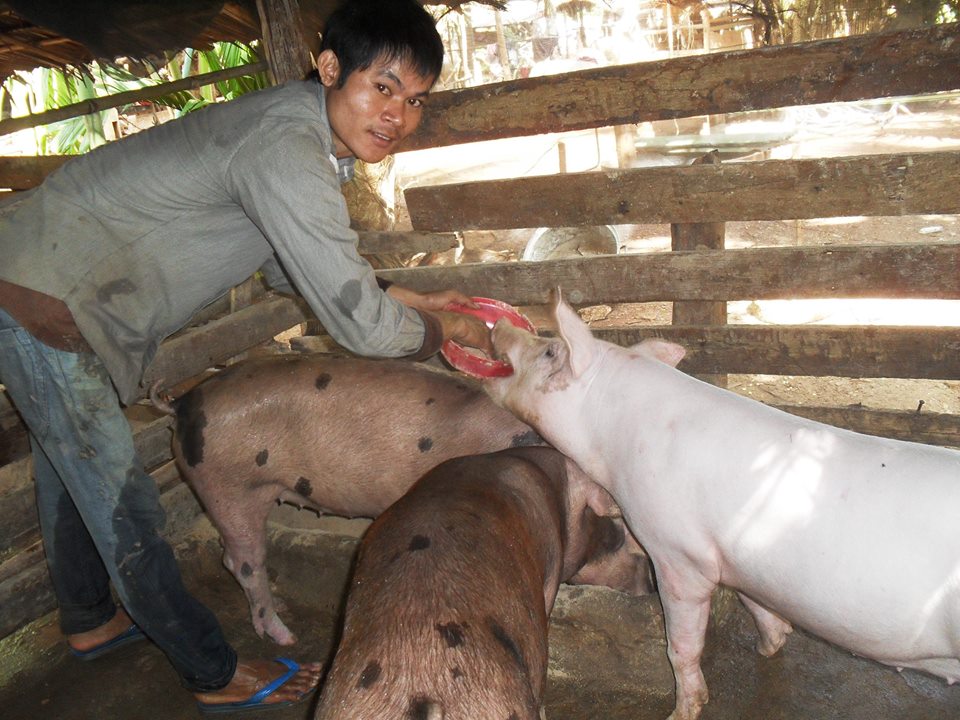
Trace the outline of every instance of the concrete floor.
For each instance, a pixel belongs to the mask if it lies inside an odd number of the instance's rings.
[[[717,601],[704,659],[704,672],[712,695],[702,720],[955,720],[960,717],[960,688],[918,673],[897,671],[853,656],[796,630],[777,658],[762,658],[753,649],[757,634],[745,612],[729,594]],[[563,587],[551,621],[551,663],[546,705],[548,717],[565,720],[666,718],[673,705],[673,680],[665,654],[662,617],[657,597],[634,598],[602,588]],[[76,661],[65,650],[53,616],[47,616],[0,642],[0,716],[6,720],[157,720],[192,720],[199,717],[190,695],[182,690],[161,652],[148,644],[129,646],[89,664]],[[287,654],[299,660],[328,659],[332,653],[342,595],[357,537],[307,529],[274,529],[270,560],[278,593],[290,606],[285,616],[301,642],[287,653],[254,636],[241,590],[219,563],[219,545],[211,527],[203,521],[179,549],[187,585],[218,614],[228,636],[243,656]],[[312,717],[312,702],[294,708],[246,714],[246,718],[302,719]]]

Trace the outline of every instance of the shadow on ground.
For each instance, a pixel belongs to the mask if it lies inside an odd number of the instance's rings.
[[[767,660],[752,649],[758,636],[746,613],[726,592],[717,601],[704,659],[704,670],[712,696],[702,720],[954,720],[960,716],[960,688],[909,670],[903,673],[850,655],[797,630],[777,657]],[[661,610],[656,596],[636,598],[602,588],[563,587],[551,623],[551,662],[546,705],[548,718],[565,720],[666,718],[673,706],[673,679],[666,659]],[[0,715],[6,720],[193,720],[199,716],[189,692],[182,690],[164,656],[152,645],[129,646],[89,664],[76,661],[65,650],[53,616],[45,617],[0,642]],[[219,543],[210,527],[203,522],[179,549],[186,584],[219,615],[229,639],[243,656],[286,655],[300,660],[329,659],[335,644],[342,596],[357,538],[307,530],[274,529],[270,560],[278,593],[289,605],[285,616],[301,641],[292,649],[281,649],[253,634],[241,590],[219,563]],[[244,714],[243,718],[311,719],[315,699],[296,707]]]

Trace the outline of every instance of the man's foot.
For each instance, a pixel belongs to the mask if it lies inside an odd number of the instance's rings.
[[[301,666],[290,660],[279,658],[275,660],[250,660],[238,662],[236,672],[228,685],[215,693],[194,693],[202,713],[230,712],[294,704],[304,699],[317,688],[322,668],[321,663],[306,663]]]
[[[132,621],[128,614],[122,608],[118,608],[113,618],[102,625],[89,631],[67,635],[66,639],[72,653],[79,658],[86,660],[93,659],[129,643],[141,640],[145,637]]]

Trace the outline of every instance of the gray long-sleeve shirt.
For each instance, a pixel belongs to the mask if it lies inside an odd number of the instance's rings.
[[[266,265],[268,279],[278,278],[277,262],[328,331],[340,343],[361,355],[388,357],[408,356],[421,350],[425,340],[425,318],[379,290],[371,265],[360,257],[331,157],[334,149],[321,86],[312,79],[256,92],[231,102],[215,105],[97,150],[65,164],[0,218],[0,282],[62,300],[84,339],[103,360],[124,403],[134,398],[140,379],[162,339],[183,326],[194,313]],[[0,293],[0,304],[16,317],[23,309]]]

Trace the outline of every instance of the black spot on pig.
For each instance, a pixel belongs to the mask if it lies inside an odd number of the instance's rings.
[[[264,607],[260,607],[257,614],[260,619],[264,618],[266,614],[266,608]]]
[[[528,672],[528,666],[519,647],[502,626],[493,618],[487,618],[488,626],[493,636],[504,648],[512,658],[525,673]]]
[[[312,487],[310,481],[304,477],[301,476],[297,481],[295,485],[295,491],[302,496],[307,498],[311,497],[312,491]]]
[[[316,388],[319,390],[325,390],[331,381],[332,377],[329,373],[323,373],[318,376],[315,382]]]
[[[583,516],[584,523],[592,527],[588,544],[590,550],[589,555],[593,557],[612,554],[620,549],[625,541],[625,536],[623,526],[610,517],[604,516],[597,517],[589,507],[584,509]],[[590,515],[594,515],[592,523]]]
[[[525,432],[514,435],[511,439],[510,447],[517,447],[536,446],[545,444],[543,440],[536,431],[531,429]]]
[[[464,627],[456,622],[451,622],[445,624],[439,623],[435,626],[438,632],[446,643],[448,647],[453,648],[463,644],[464,640]]]
[[[246,578],[251,576],[253,573],[252,567],[245,561],[242,565],[240,570],[241,576]]]
[[[256,459],[256,464],[261,467],[266,464],[269,456],[269,453],[267,449],[263,449],[257,454]]]
[[[430,538],[422,535],[414,535],[408,547],[409,551],[417,551],[429,548],[431,544]]]
[[[358,688],[366,689],[369,688],[377,682],[381,674],[381,666],[377,661],[371,660],[364,668],[357,683]]]
[[[458,680],[465,677],[464,673],[459,666],[457,666],[450,669],[451,676],[454,680]]]
[[[197,388],[182,396],[176,403],[176,434],[183,458],[189,467],[195,467],[203,461],[204,451],[204,428],[208,425],[203,406],[202,388]]]
[[[516,712],[512,712],[508,718],[507,720],[519,720],[519,718]]]
[[[434,404],[436,402],[435,398],[431,398],[433,397],[426,399],[425,405],[429,406],[430,405]]]
[[[137,288],[129,279],[123,278],[106,283],[97,290],[97,299],[99,303],[104,304],[110,303],[115,295],[130,295],[136,292]]]
[[[411,698],[408,713],[409,720],[429,720],[432,714],[431,711],[438,706],[433,700],[423,695],[418,695]]]
[[[418,442],[418,447],[421,453],[428,452],[433,446],[433,439],[426,437],[421,437]]]

